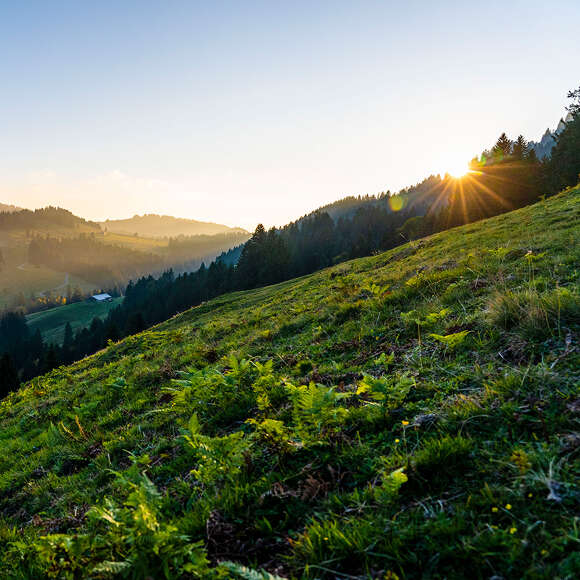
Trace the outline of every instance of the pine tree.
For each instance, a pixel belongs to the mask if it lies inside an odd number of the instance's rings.
[[[42,250],[39,241],[32,239],[29,245],[28,252],[28,263],[38,266],[42,264],[43,259],[42,254]]]
[[[71,348],[73,344],[73,335],[72,328],[70,322],[67,322],[65,326],[64,333],[63,347],[67,349]]]
[[[572,91],[569,91],[567,97],[574,101],[566,108],[570,113],[575,116],[580,114],[580,87]]]
[[[48,372],[58,366],[59,362],[56,350],[53,344],[51,344],[45,352],[43,364],[42,363],[43,372]]]
[[[43,340],[41,332],[38,328],[28,343],[28,355],[34,359],[41,358],[44,348]]]
[[[556,138],[556,144],[552,150],[551,156],[544,169],[546,173],[546,188],[554,194],[566,187],[576,185],[580,178],[580,87],[579,89],[569,92],[568,97],[573,99],[573,103],[568,108],[574,117],[566,125],[564,129]]]
[[[503,132],[498,139],[493,149],[493,154],[495,158],[501,161],[503,159],[510,156],[512,152],[513,143],[507,136],[505,132]]]
[[[260,282],[260,271],[264,256],[264,249],[267,235],[263,224],[258,224],[253,235],[244,246],[237,265],[236,271],[239,287],[243,289],[255,288]]]
[[[146,327],[145,319],[140,311],[131,315],[128,320],[126,330],[128,335],[136,334],[142,332]]]
[[[11,356],[6,353],[0,358],[0,398],[3,398],[11,392],[17,389],[19,385],[18,375]]]
[[[72,328],[70,322],[67,322],[65,326],[64,333],[64,337],[62,347],[62,352],[64,361],[68,363],[68,362],[72,361],[73,357],[74,341]]]
[[[512,152],[512,156],[517,160],[521,161],[522,160],[527,159],[529,152],[529,147],[527,142],[523,136],[519,135],[515,142],[513,144]]]

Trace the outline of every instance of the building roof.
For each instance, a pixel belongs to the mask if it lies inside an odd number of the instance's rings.
[[[92,296],[93,299],[100,301],[110,299],[113,297],[109,294],[107,293],[103,293],[101,294],[97,294]]]

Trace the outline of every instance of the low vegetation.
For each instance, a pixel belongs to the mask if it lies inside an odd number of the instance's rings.
[[[0,576],[8,578],[340,578],[577,578],[580,566],[578,391],[580,300],[578,285],[580,187],[535,205],[413,242],[373,257],[359,259],[273,286],[221,296],[147,331],[117,343],[77,363],[33,380],[0,403],[0,554]]]

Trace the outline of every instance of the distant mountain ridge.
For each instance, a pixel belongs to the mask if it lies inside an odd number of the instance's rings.
[[[77,216],[68,210],[58,207],[49,206],[33,210],[21,209],[10,210],[0,214],[0,228],[7,230],[16,230],[20,229],[33,230],[69,229],[78,232],[82,229],[89,231],[100,231],[100,226],[96,223]]]
[[[551,131],[548,127],[539,142],[530,141],[529,144],[530,148],[534,150],[538,159],[542,160],[543,159],[550,156],[552,149],[556,142],[556,137],[563,131],[566,126],[573,118],[572,114],[569,112],[565,118],[561,118],[555,130]]]
[[[0,203],[0,213],[11,213],[24,210],[21,208],[17,206],[9,204]]]
[[[107,220],[99,222],[102,228],[110,232],[126,234],[135,234],[148,237],[170,237],[200,235],[212,235],[226,233],[248,233],[243,228],[226,226],[226,225],[164,215],[152,214],[144,214],[125,219]]]

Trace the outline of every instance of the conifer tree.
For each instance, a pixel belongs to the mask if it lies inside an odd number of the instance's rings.
[[[11,356],[6,352],[0,359],[0,398],[3,398],[12,391],[16,390],[19,385],[18,375]]]
[[[515,142],[513,144],[512,151],[512,155],[515,159],[520,161],[526,159],[527,159],[529,147],[527,142],[523,136],[519,135]]]
[[[45,352],[44,358],[42,366],[43,372],[48,372],[58,366],[59,362],[56,350],[53,344],[50,344],[48,348]]]
[[[73,333],[72,328],[70,322],[67,322],[65,326],[64,333],[64,337],[62,347],[62,355],[65,363],[72,361],[73,355],[74,344]]]
[[[570,113],[575,116],[580,114],[580,87],[572,91],[569,91],[567,97],[573,101],[567,108]]]
[[[573,116],[560,134],[556,136],[556,144],[552,151],[551,156],[544,169],[546,176],[547,187],[551,192],[556,193],[566,187],[576,185],[580,179],[580,88],[568,93],[568,97],[574,100],[568,108]]]
[[[512,154],[512,150],[513,144],[511,140],[507,136],[505,132],[503,132],[498,139],[493,149],[494,156],[500,160],[504,159]]]

